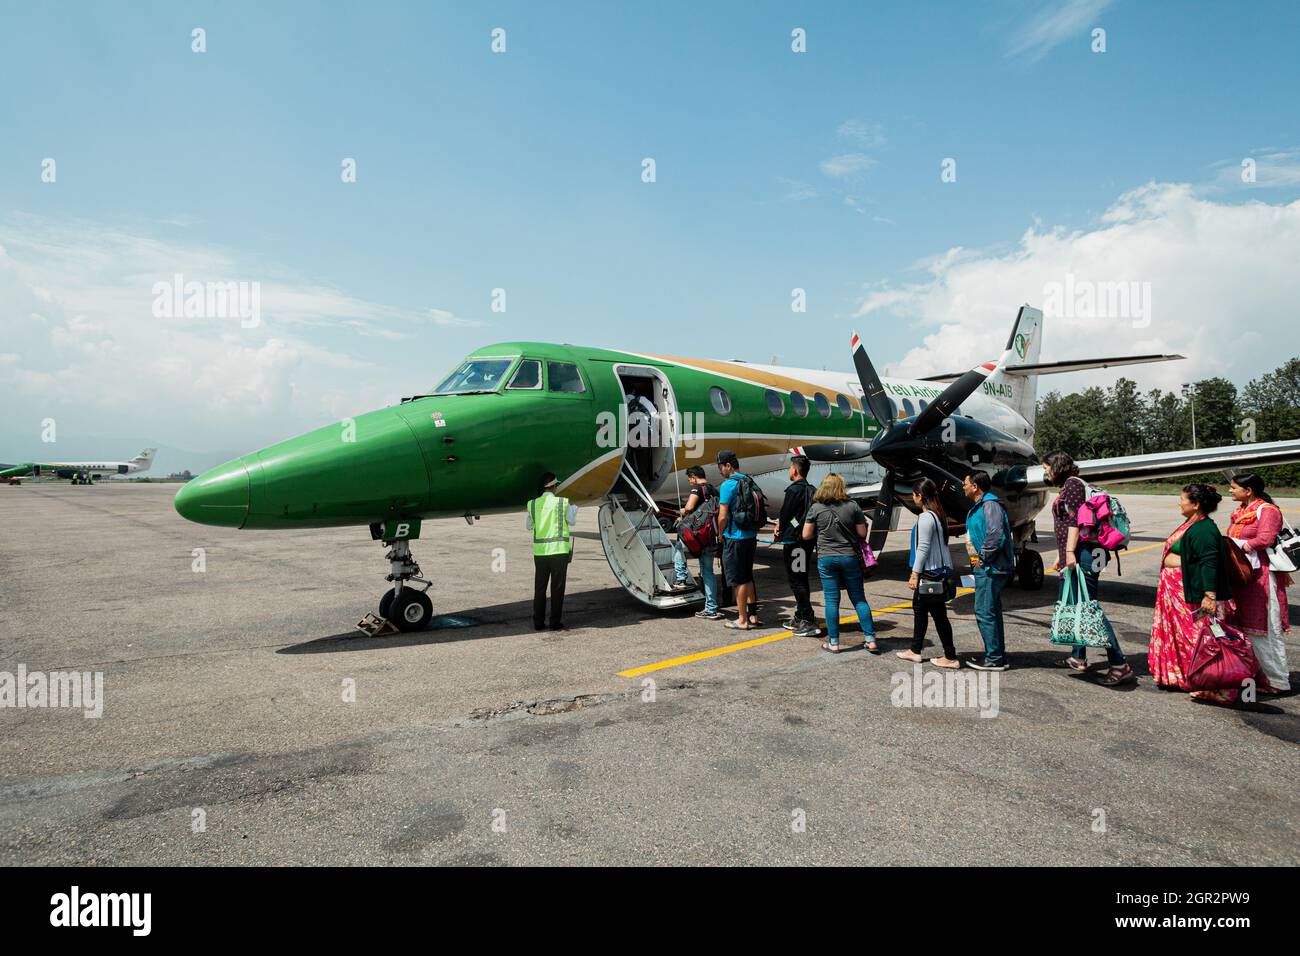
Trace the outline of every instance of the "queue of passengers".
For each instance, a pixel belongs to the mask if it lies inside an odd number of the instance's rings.
[[[838,474],[829,473],[815,490],[807,480],[810,459],[793,455],[780,514],[768,521],[763,495],[732,451],[721,451],[715,459],[724,482],[715,490],[699,465],[686,469],[690,490],[678,521],[679,538],[674,550],[675,591],[694,590],[689,562],[696,561],[705,604],[694,616],[740,631],[761,630],[753,566],[760,532],[782,547],[783,564],[796,608],[782,623],[796,636],[822,637],[811,601],[811,576],[814,568],[822,586],[826,625],[822,649],[833,654],[842,651],[839,608],[843,591],[853,606],[867,652],[880,654],[864,583],[874,559],[867,544],[869,522]],[[1231,478],[1231,496],[1239,507],[1232,513],[1226,538],[1211,518],[1223,497],[1211,484],[1186,484],[1180,498],[1181,521],[1164,542],[1147,665],[1158,686],[1217,703],[1233,703],[1240,696],[1239,688],[1195,689],[1188,674],[1210,621],[1216,633],[1247,639],[1256,692],[1276,695],[1290,689],[1284,634],[1290,629],[1286,596],[1290,575],[1271,567],[1270,554],[1287,522],[1256,474]],[[965,477],[967,553],[974,584],[974,613],[984,651],[963,661],[957,655],[946,607],[956,593],[949,541],[949,520],[932,479],[916,481],[912,497],[918,516],[910,534],[908,587],[912,591],[913,629],[910,647],[895,654],[903,660],[945,669],[1007,670],[1002,593],[1016,570],[1014,535],[1007,510],[986,473],[978,471]],[[1058,557],[1052,570],[1061,574],[1058,602],[1069,602],[1068,581],[1078,577],[1089,600],[1097,601],[1107,553],[1081,533],[1080,514],[1089,494],[1071,455],[1059,451],[1044,457],[1045,478],[1059,490],[1051,509]],[[529,504],[528,528],[533,531],[538,567],[534,625],[560,627],[565,570],[572,551],[568,534],[577,510],[554,494],[555,475],[546,474],[541,496]],[[1089,644],[1078,643],[1056,665],[1095,677],[1098,684],[1114,688],[1137,679],[1104,612],[1098,623],[1106,660],[1091,666],[1086,659]],[[733,620],[719,609],[719,594],[724,582],[734,590],[737,613]],[[933,622],[943,655],[927,658],[922,654],[929,623]],[[544,622],[546,581],[554,583],[551,623]],[[1229,566],[1239,549],[1236,587],[1230,584]],[[721,558],[722,581],[714,569],[714,558]]]

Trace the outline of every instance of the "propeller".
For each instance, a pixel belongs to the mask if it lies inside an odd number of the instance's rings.
[[[894,422],[893,406],[858,334],[854,331],[851,341],[852,356],[867,406],[883,431],[887,431]]]
[[[1011,354],[1008,349],[997,362],[988,362],[978,365],[955,380],[914,419],[907,430],[908,438],[925,434],[945,419],[985,382],[1005,364]]]
[[[1009,349],[995,362],[981,363],[952,382],[918,415],[911,419],[895,422],[894,408],[857,332],[851,338],[853,359],[869,410],[881,427],[870,443],[869,453],[885,470],[878,507],[872,525],[872,546],[882,545],[890,523],[896,495],[895,483],[897,471],[927,474],[941,487],[960,488],[961,481],[946,470],[919,455],[918,440],[943,422],[991,376],[1004,366],[1013,352]]]

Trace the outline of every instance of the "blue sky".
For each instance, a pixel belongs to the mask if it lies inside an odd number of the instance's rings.
[[[974,323],[925,351],[941,367],[1003,337],[1019,302],[1041,299],[1042,279],[1033,270],[995,287],[1007,301],[979,301],[925,264],[957,247],[990,269],[1023,254],[1026,229],[1123,240],[1122,196],[1149,183],[1188,185],[1181,200],[1208,214],[1251,202],[1289,211],[1299,192],[1300,7],[1291,3],[1008,3],[424,4],[59,4],[7,9],[0,35],[0,73],[12,95],[0,102],[0,238],[23,291],[0,299],[10,373],[26,420],[6,426],[0,437],[28,444],[45,414],[60,416],[66,434],[128,436],[202,449],[244,449],[427,385],[470,349],[498,339],[537,339],[846,368],[848,328],[864,329],[881,364],[925,365],[917,343],[951,324]],[[126,295],[177,264],[190,266],[189,278],[275,283],[259,329],[149,334],[149,295]],[[187,417],[168,356],[193,348],[184,377],[241,347],[266,358],[265,375],[235,384],[249,401],[208,401],[202,423]],[[115,350],[133,370],[124,401],[62,398],[67,385]],[[32,288],[56,301],[66,334],[24,339]],[[1113,346],[1122,353],[1154,339],[1187,352],[1174,316]],[[1234,178],[1241,157],[1260,156],[1260,180],[1247,189]],[[1177,221],[1183,210],[1163,196],[1136,216]],[[808,314],[791,315],[791,288],[807,289]],[[1269,356],[1230,371],[1244,377],[1273,366]],[[358,182],[340,182],[342,158],[357,159]],[[792,28],[806,28],[808,53],[790,51]],[[489,311],[491,289],[507,289],[507,312]],[[507,53],[489,51],[492,28],[507,30]],[[944,157],[957,159],[957,182],[939,181]],[[1106,53],[1090,51],[1092,27],[1106,29]],[[207,53],[191,52],[192,28],[206,29]],[[57,159],[57,183],[40,180],[44,157]],[[657,182],[641,182],[642,158],[656,160]],[[336,314],[310,318],[313,295]],[[874,291],[891,303],[863,308]],[[1211,371],[1214,351],[1192,358]],[[276,310],[293,291],[298,310]]]

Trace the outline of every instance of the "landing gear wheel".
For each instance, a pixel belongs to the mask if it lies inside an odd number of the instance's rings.
[[[1044,567],[1041,555],[1036,551],[1025,549],[1018,564],[1018,580],[1022,589],[1035,591],[1043,588],[1044,578]]]
[[[388,614],[384,614],[400,631],[407,632],[419,630],[427,626],[432,616],[432,602],[425,593],[404,587],[402,591],[389,602]]]
[[[395,589],[390,589],[381,599],[379,603],[378,613],[381,618],[391,619],[389,615],[396,592]]]

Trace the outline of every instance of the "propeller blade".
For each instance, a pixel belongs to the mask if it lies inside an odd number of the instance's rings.
[[[851,341],[851,348],[855,367],[864,395],[867,407],[882,429],[886,430],[893,424],[894,418],[893,406],[886,394],[885,389],[872,363],[858,334],[854,331]]]
[[[886,471],[883,477],[877,505],[867,516],[870,520],[868,542],[875,553],[883,551],[892,521],[892,516],[895,505],[895,474],[891,471]]]
[[[928,432],[949,416],[992,375],[1003,367],[1011,353],[1008,349],[997,362],[987,362],[977,366],[965,373],[953,382],[918,416],[914,419],[907,431],[908,436],[914,436]]]

